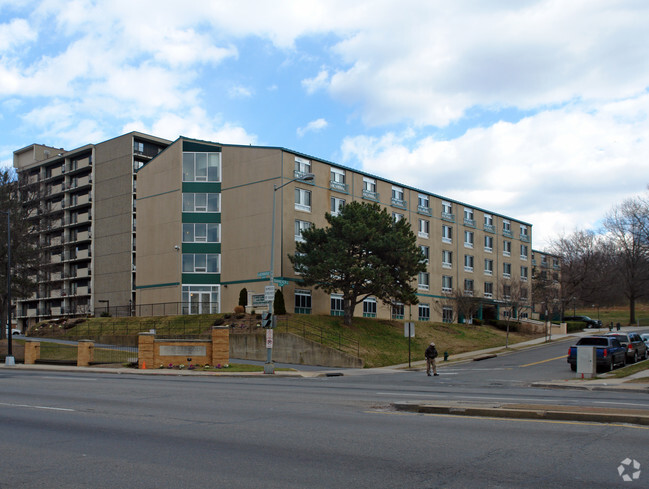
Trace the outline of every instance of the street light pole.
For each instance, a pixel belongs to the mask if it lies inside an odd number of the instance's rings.
[[[279,186],[274,184],[273,189],[272,223],[271,227],[270,266],[270,273],[269,275],[270,285],[274,287],[274,248],[275,236],[276,214],[276,191],[289,184],[296,181],[304,182],[313,181],[316,176],[312,173],[306,173]],[[272,360],[272,344],[267,344],[267,360],[264,369],[264,374],[274,374],[274,366]],[[273,305],[273,301],[270,301],[268,308],[271,320],[272,322]]]
[[[0,211],[7,215],[7,248],[8,246],[7,255],[7,309],[8,307],[7,316],[7,355],[5,359],[5,365],[15,365],[15,359],[13,355],[12,344],[11,317],[12,312],[11,303],[11,235],[10,231],[11,227],[10,216],[10,211]]]

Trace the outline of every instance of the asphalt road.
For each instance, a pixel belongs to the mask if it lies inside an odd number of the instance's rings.
[[[511,399],[616,406],[638,405],[649,409],[647,394],[542,389],[529,387],[527,378],[544,377],[555,367],[571,377],[566,362],[552,359],[568,348],[565,343],[441,369],[439,377],[427,377],[424,372],[364,373],[355,376],[308,378],[249,377],[245,378],[175,377],[57,373],[0,369],[0,488],[127,488],[227,487],[232,488],[341,488],[449,488],[647,487],[649,483],[648,429],[639,426],[481,418],[400,413],[389,408],[392,401],[436,398]],[[622,476],[635,472],[624,465],[621,477],[617,469],[627,457],[642,466],[638,479],[625,483]]]

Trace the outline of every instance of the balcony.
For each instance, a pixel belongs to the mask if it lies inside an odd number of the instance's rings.
[[[378,192],[363,189],[362,194],[363,199],[379,202],[380,200],[380,196]]]
[[[475,228],[476,226],[476,222],[474,219],[464,218],[464,224],[465,226]]]
[[[490,224],[484,224],[484,231],[491,233],[495,233],[495,226]]]
[[[503,233],[502,231],[503,236],[511,238],[513,238],[513,232],[512,234],[511,230],[505,229],[503,229]]]
[[[451,213],[446,212],[442,212],[441,215],[442,220],[448,221],[451,222],[455,222],[455,215]]]
[[[521,241],[529,243],[530,241],[529,235],[525,234],[522,234],[521,233],[520,238]]]
[[[336,191],[348,194],[348,186],[347,184],[338,182],[331,180],[330,183],[330,189]]]
[[[392,206],[397,207],[401,209],[407,209],[407,204],[406,200],[402,199],[394,198],[395,197],[391,198],[391,204]]]
[[[430,207],[418,205],[417,210],[418,213],[424,215],[428,216],[432,216],[432,210]]]

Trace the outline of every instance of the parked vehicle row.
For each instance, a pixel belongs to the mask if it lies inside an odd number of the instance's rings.
[[[637,333],[609,333],[604,335],[599,335],[585,336],[579,339],[576,344],[570,347],[568,353],[567,361],[573,371],[577,371],[577,350],[579,346],[591,346],[596,348],[596,367],[600,370],[610,371],[617,367],[622,367],[629,363],[634,363],[649,358],[649,347],[642,337]],[[649,341],[649,334],[645,334],[646,338]]]

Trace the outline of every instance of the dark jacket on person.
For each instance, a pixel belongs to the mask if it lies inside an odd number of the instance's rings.
[[[433,359],[437,357],[438,353],[435,346],[431,345],[429,345],[426,350],[425,353],[425,358],[429,359],[427,358]]]

